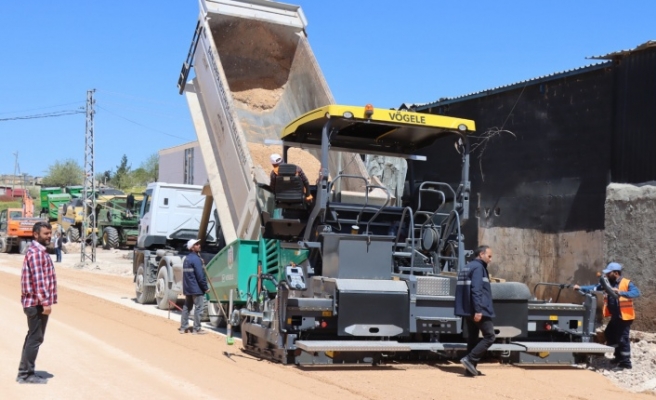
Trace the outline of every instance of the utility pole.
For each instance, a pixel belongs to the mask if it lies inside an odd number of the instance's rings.
[[[83,203],[84,217],[82,225],[81,246],[81,263],[84,264],[88,259],[92,263],[96,263],[96,243],[98,239],[96,225],[96,198],[95,175],[94,148],[94,109],[95,101],[93,96],[96,89],[87,91],[86,114],[85,150],[84,165],[84,174]],[[87,247],[91,249],[87,253]],[[88,245],[86,241],[91,241]]]
[[[18,152],[14,152],[16,153],[11,153],[13,154],[15,158],[14,171],[12,179],[12,196],[14,196],[15,185],[15,181],[16,177],[19,172],[18,156]]]

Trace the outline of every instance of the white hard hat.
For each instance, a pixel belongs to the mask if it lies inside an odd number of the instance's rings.
[[[199,242],[200,242],[200,239],[191,239],[187,242],[187,246],[188,250],[191,250],[194,245]]]
[[[270,158],[271,164],[276,165],[282,163],[282,158],[279,154],[275,153],[273,154],[271,154]]]

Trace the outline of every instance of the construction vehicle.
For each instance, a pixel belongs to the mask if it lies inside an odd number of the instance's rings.
[[[69,202],[62,205],[58,211],[57,223],[67,239],[67,243],[75,243],[80,241],[84,216],[84,212],[85,202],[82,198],[83,186],[69,186],[64,189],[72,198]],[[97,209],[101,208],[108,201],[117,196],[125,196],[124,192],[117,189],[107,187],[105,188],[100,188],[93,194],[96,198]],[[88,240],[98,240],[98,232],[103,230],[96,228],[88,228],[87,234]],[[92,211],[90,205],[86,205],[89,215],[95,215]],[[132,221],[127,224],[132,228],[135,221]]]
[[[116,248],[136,245],[139,229],[139,211],[143,197],[144,196],[125,195],[121,196],[115,196],[98,204],[96,212],[97,220],[97,230],[102,233],[101,242],[104,249]],[[129,202],[130,196],[133,197]]]
[[[8,208],[0,212],[0,253],[8,253],[14,251],[24,255],[33,238],[33,227],[36,222],[46,222],[46,219],[38,218],[34,218],[34,204],[28,190],[24,190],[22,198],[23,204],[22,208]]]
[[[62,194],[66,195],[60,198],[68,200],[65,202],[70,202],[71,196],[63,193],[63,189],[60,187],[41,187],[40,192],[41,209],[40,214],[42,218],[47,218],[50,220],[57,220],[57,210],[60,202],[58,197],[48,197],[51,196],[57,196]],[[51,201],[56,198],[59,200]]]
[[[199,237],[199,230],[206,239],[206,252],[209,247],[210,253],[204,252],[204,258],[218,251],[216,218],[211,216],[211,202],[205,202],[205,196],[202,192],[203,187],[197,185],[169,184],[155,181],[147,186],[140,208],[137,244],[134,250],[133,265],[135,288],[137,302],[144,304],[156,302],[158,308],[168,309],[182,291],[182,264],[188,251],[185,245],[189,239]],[[206,204],[209,208],[206,214],[205,225],[200,223]]]
[[[178,84],[187,97],[219,217],[220,228],[227,245],[206,264],[213,301],[231,326],[240,325],[245,352],[283,363],[306,364],[370,363],[426,357],[453,357],[466,348],[461,318],[454,315],[454,297],[457,271],[464,265],[466,254],[461,228],[468,218],[470,188],[469,175],[469,134],[476,130],[472,120],[367,107],[329,105],[332,100],[305,37],[305,20],[300,7],[268,1],[201,0],[199,21]],[[595,325],[596,297],[586,296],[582,304],[558,304],[534,299],[525,284],[515,282],[500,282],[492,284],[496,315],[497,341],[490,350],[504,360],[520,363],[571,363],[612,348],[592,342]],[[416,197],[403,200],[416,206],[392,206],[389,189],[372,183],[366,173],[350,173],[334,163],[337,151],[403,157],[415,163],[427,158],[415,153],[438,140],[454,150],[454,162],[460,163],[460,176],[444,182],[407,182]],[[253,163],[247,142],[270,139],[271,129],[279,129],[284,161],[272,192],[266,172]],[[311,204],[307,201],[288,150],[296,148],[318,150],[321,168]],[[265,112],[237,101],[242,89],[256,90],[263,81],[280,83],[279,102]],[[194,66],[196,77],[187,83],[190,66]],[[349,187],[345,181],[358,182]]]

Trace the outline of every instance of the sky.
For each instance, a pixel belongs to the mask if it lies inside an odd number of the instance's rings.
[[[86,92],[95,88],[95,173],[116,169],[124,153],[133,169],[159,150],[196,140],[185,99],[177,93],[176,83],[191,41],[198,16],[197,0],[93,0],[60,0],[31,2],[5,1],[0,14],[0,175],[14,173],[17,153],[20,172],[42,177],[55,162],[71,159],[84,164]],[[397,107],[403,103],[427,103],[443,97],[459,96],[598,62],[585,58],[633,48],[656,37],[656,2],[650,0],[626,1],[524,1],[425,0],[405,1],[375,0],[300,0],[287,2],[301,5],[308,21],[308,39],[337,103],[359,105],[370,103],[377,107]],[[40,116],[52,114],[71,114],[45,118]]]

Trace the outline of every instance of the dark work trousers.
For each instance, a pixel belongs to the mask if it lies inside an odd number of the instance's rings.
[[[188,326],[188,321],[191,309],[194,308],[194,323],[193,327],[195,331],[200,331],[201,327],[201,316],[204,306],[204,295],[185,295],[185,303],[183,307],[181,318],[181,329],[186,329]]]
[[[62,260],[62,251],[61,247],[57,247],[55,248],[56,254],[56,262],[61,262]]]
[[[485,354],[488,348],[492,345],[495,340],[494,326],[491,318],[483,316],[479,322],[475,322],[472,317],[464,317],[466,323],[468,336],[467,341],[467,350],[469,358],[474,364],[477,364]],[[483,332],[483,338],[479,340],[479,332]]]
[[[27,317],[28,327],[28,332],[26,336],[22,350],[22,354],[19,366],[18,377],[24,379],[35,373],[35,363],[40,346],[44,340],[45,332],[48,319],[48,315],[43,315],[43,308],[40,304],[39,306],[23,308]]]
[[[630,337],[629,339],[631,323],[634,321],[630,320],[626,321],[616,317],[612,317],[605,330],[605,334],[608,346],[614,347],[614,355],[619,367],[631,367]]]

